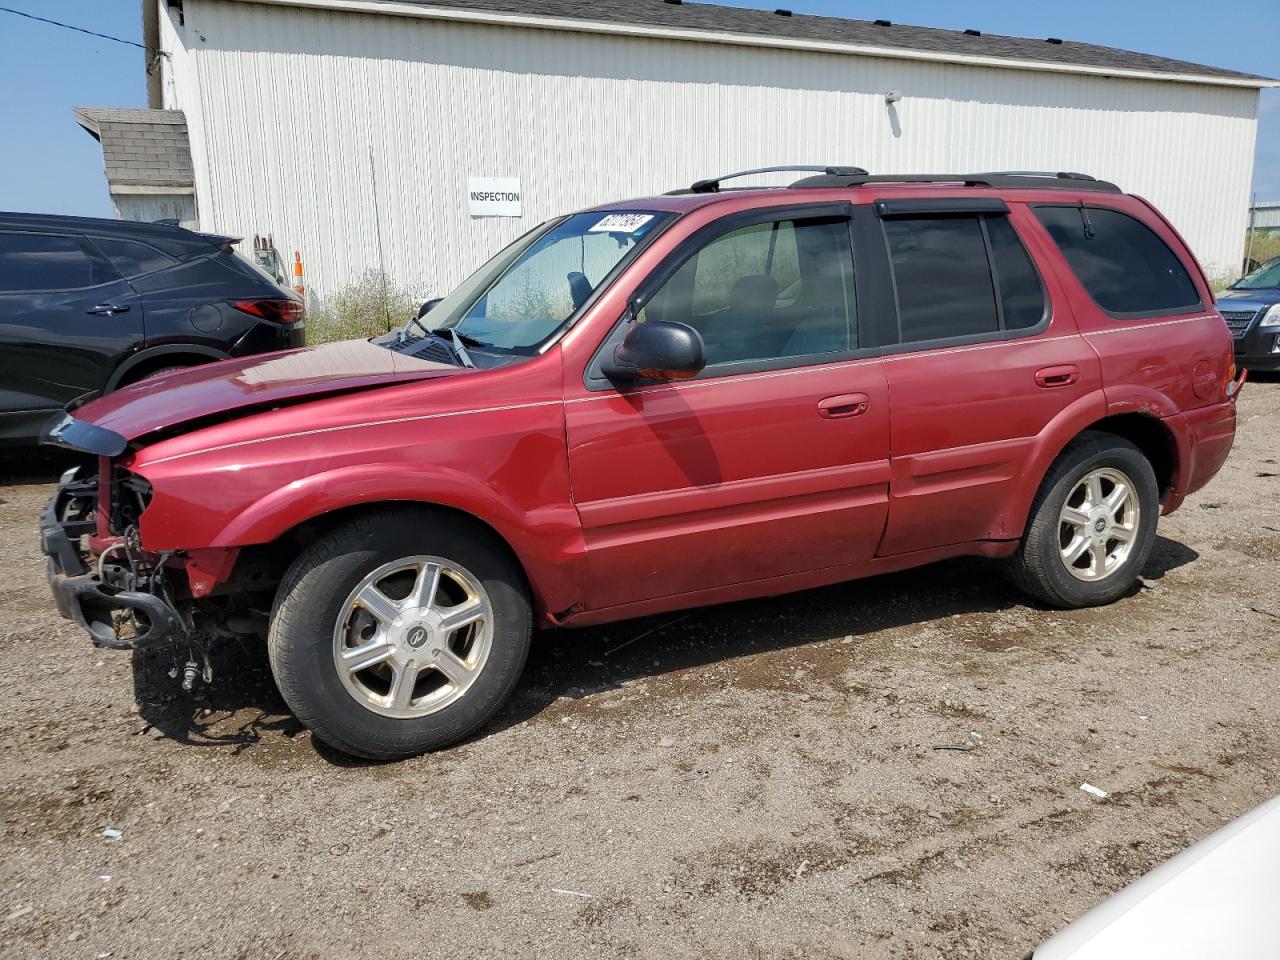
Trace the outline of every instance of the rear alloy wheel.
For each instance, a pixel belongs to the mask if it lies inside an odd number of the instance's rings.
[[[1083,581],[1094,582],[1104,579],[1124,563],[1132,551],[1142,510],[1131,478],[1115,468],[1098,468],[1084,475],[1067,498],[1060,512],[1059,541],[1062,561],[1072,575]]]
[[[267,642],[273,673],[287,704],[318,738],[347,753],[373,759],[396,759],[444,747],[470,736],[494,715],[511,693],[523,668],[531,638],[531,608],[523,575],[504,545],[483,527],[451,514],[408,508],[371,514],[340,525],[313,543],[295,561],[279,587]]]
[[[1154,545],[1159,508],[1158,486],[1152,466],[1143,453],[1129,441],[1111,434],[1087,431],[1065,448],[1043,481],[1034,502],[1023,539],[1007,564],[1012,578],[1021,590],[1054,607],[1073,608],[1106,604],[1122,597],[1133,586]]]

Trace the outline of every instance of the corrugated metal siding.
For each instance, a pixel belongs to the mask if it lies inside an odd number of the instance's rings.
[[[311,289],[321,295],[380,263],[374,211],[374,178],[387,272],[426,291],[445,292],[506,241],[543,219],[584,206],[663,191],[713,173],[783,162],[856,163],[884,173],[998,169],[1073,169],[1112,179],[1155,202],[1184,234],[1209,271],[1228,272],[1241,258],[1254,149],[1257,97],[1254,90],[1030,72],[805,52],[571,33],[199,0],[186,0],[184,29],[161,22],[165,43],[186,43],[170,66],[164,104],[188,113],[203,228],[234,234],[272,233],[282,250],[302,249]],[[515,176],[521,179],[525,215],[520,219],[470,219],[465,194],[467,176]],[[904,99],[887,110],[883,94],[900,89]]]
[[[1259,230],[1273,230],[1280,229],[1280,201],[1273,202],[1259,203],[1250,210],[1252,228]]]

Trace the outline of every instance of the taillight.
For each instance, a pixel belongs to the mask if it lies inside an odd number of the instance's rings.
[[[241,299],[229,301],[235,309],[281,325],[292,325],[300,323],[305,319],[305,308],[302,303],[290,298],[256,298],[254,299]]]
[[[1243,386],[1248,374],[1248,369],[1241,370],[1237,379],[1237,366],[1233,361],[1229,367],[1223,386],[1223,391],[1224,399],[1229,400],[1237,396],[1240,390]]]

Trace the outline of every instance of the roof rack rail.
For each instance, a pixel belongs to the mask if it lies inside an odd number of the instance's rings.
[[[805,172],[818,173],[830,176],[840,176],[847,177],[868,175],[868,171],[860,167],[852,166],[820,165],[783,165],[758,168],[730,173],[716,177],[697,181],[687,188],[687,192],[698,193],[710,193],[718,191],[723,181],[753,175],[778,172]],[[682,193],[686,190],[678,190],[671,193]]]
[[[897,174],[875,175],[817,175],[801,179],[791,184],[792,188],[826,188],[859,187],[878,184],[909,183],[933,183],[1008,189],[1020,188],[1027,189],[1088,191],[1123,193],[1115,183],[1095,179],[1089,175],[1070,173],[1008,172],[965,174]]]
[[[1007,171],[988,171],[977,175],[988,176],[1010,176],[1041,177],[1087,181],[1094,181],[1098,179],[1090,175],[1077,172],[1062,172],[1027,170],[1009,170]]]

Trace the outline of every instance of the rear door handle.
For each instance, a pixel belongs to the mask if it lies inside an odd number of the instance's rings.
[[[130,310],[130,305],[100,304],[86,311],[89,315],[108,316],[112,316],[118,313],[124,313]]]
[[[1035,382],[1041,387],[1047,388],[1074,384],[1079,380],[1080,372],[1077,366],[1069,364],[1042,368],[1035,373]]]
[[[869,397],[863,392],[829,397],[822,400],[818,403],[818,411],[820,416],[831,419],[852,417],[862,415],[867,411],[869,404]]]

